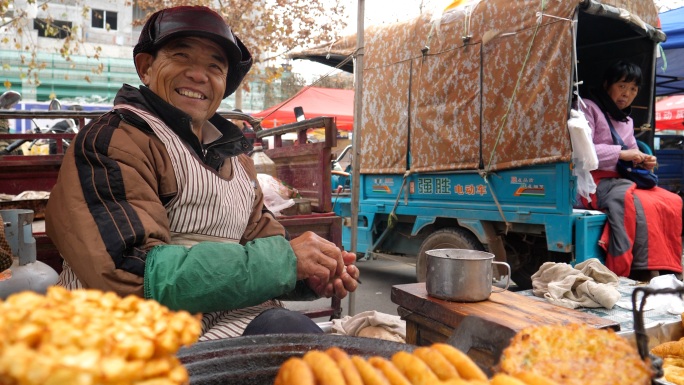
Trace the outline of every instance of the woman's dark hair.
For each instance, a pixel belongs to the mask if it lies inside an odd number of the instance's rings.
[[[606,88],[620,81],[624,81],[629,82],[634,81],[638,87],[641,87],[642,77],[642,73],[641,68],[632,62],[621,60],[611,65],[604,73],[604,85]]]

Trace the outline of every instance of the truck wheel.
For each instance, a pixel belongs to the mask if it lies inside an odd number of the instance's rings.
[[[416,266],[416,274],[418,282],[425,282],[427,271],[427,256],[426,251],[436,249],[449,248],[466,249],[484,251],[484,247],[475,236],[468,230],[461,228],[446,228],[434,232],[425,239],[422,244],[418,254]]]

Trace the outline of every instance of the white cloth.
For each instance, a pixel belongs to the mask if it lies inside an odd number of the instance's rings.
[[[374,311],[366,311],[355,315],[333,320],[332,331],[333,334],[375,338],[405,343],[406,333],[406,322],[398,316]]]
[[[590,259],[573,267],[565,263],[545,262],[532,277],[533,293],[537,296],[542,297],[553,304],[569,308],[587,307],[592,308],[603,307],[611,310],[621,296],[618,290],[618,277],[597,259]]]
[[[33,191],[27,190],[29,191],[24,191],[19,194],[15,196],[11,199],[12,201],[27,200],[33,200],[48,199],[50,195],[50,191]]]
[[[684,312],[684,300],[678,295],[672,294],[649,295],[643,305],[643,311],[652,310],[665,311],[671,314],[680,315]],[[676,278],[675,274],[668,274],[655,277],[651,279],[646,287],[657,290],[662,289],[676,289],[684,286],[684,282]],[[632,310],[633,308],[631,297],[620,300],[616,305],[625,309]],[[637,298],[637,306],[641,306],[641,296]]]

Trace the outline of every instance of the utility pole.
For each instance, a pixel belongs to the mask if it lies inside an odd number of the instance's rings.
[[[362,117],[363,75],[364,39],[364,18],[365,0],[358,0],[357,31],[357,43],[354,66],[354,80],[355,78],[353,133],[352,142],[352,180],[351,185],[352,189],[351,202],[351,252],[356,254],[357,250],[358,217],[359,201],[360,167],[360,140],[362,128],[361,117]],[[353,316],[356,312],[355,307],[355,292],[349,294],[349,315]]]

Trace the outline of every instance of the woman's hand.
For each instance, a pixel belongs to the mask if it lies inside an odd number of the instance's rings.
[[[645,155],[643,160],[641,164],[641,167],[648,170],[653,170],[657,165],[657,159],[655,156],[649,155]]]
[[[657,157],[643,153],[637,149],[630,149],[628,150],[621,150],[620,153],[619,159],[627,161],[632,161],[634,165],[648,170],[652,170],[657,164]]]
[[[621,150],[619,155],[619,159],[622,160],[627,161],[631,161],[636,165],[642,163],[646,154],[643,153],[637,149],[630,149],[626,150]]]

